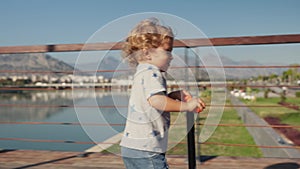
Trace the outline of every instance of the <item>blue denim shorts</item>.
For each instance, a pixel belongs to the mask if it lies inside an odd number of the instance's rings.
[[[132,149],[124,147],[121,147],[121,152],[124,164],[127,169],[168,169],[167,161],[164,153],[160,153],[144,151]]]

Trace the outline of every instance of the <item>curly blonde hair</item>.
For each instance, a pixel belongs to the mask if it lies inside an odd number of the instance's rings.
[[[122,57],[130,63],[128,64],[134,67],[138,65],[138,62],[144,60],[144,54],[142,51],[145,49],[157,48],[163,44],[166,40],[173,40],[174,37],[172,29],[170,27],[164,26],[160,24],[158,19],[154,18],[151,18],[143,20],[132,29],[125,41],[122,50]]]

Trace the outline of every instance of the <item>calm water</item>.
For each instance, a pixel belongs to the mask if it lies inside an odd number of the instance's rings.
[[[66,90],[58,91],[26,91],[15,93],[0,93],[0,122],[40,122],[83,123],[86,125],[50,125],[41,124],[37,125],[29,124],[0,124],[0,138],[20,138],[40,140],[61,140],[68,141],[91,142],[100,142],[124,130],[124,125],[106,125],[109,124],[124,124],[127,108],[123,107],[101,107],[109,105],[119,105],[123,106],[128,104],[128,94],[125,92],[110,92],[87,90],[75,90],[74,92]],[[45,142],[7,141],[0,140],[0,149],[29,149],[50,150],[73,151],[83,151],[95,145],[93,144],[53,143]],[[60,105],[75,105],[75,107],[65,107]],[[94,124],[99,124],[104,124],[104,126]]]

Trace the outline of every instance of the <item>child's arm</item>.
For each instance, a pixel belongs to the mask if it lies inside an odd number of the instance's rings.
[[[205,106],[204,102],[200,99],[193,98],[188,101],[189,102],[184,102],[176,100],[164,95],[152,95],[148,100],[151,106],[157,109],[162,111],[175,112],[188,111],[192,112],[196,112],[198,108],[199,108],[201,112],[205,107]]]

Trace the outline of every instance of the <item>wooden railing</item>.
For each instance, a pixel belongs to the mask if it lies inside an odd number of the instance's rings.
[[[183,39],[174,41],[174,47],[189,47],[212,46],[222,46],[245,45],[279,44],[296,43],[300,43],[300,34],[292,34],[288,35],[280,35],[258,36],[254,36],[232,37],[214,38],[204,39]],[[34,53],[57,52],[65,52],[86,51],[109,50],[120,50],[122,46],[123,42],[111,42],[107,43],[101,43],[79,44],[57,44],[43,45],[21,46],[4,46],[0,47],[0,54],[24,53]]]
[[[258,36],[254,36],[232,37],[214,38],[204,39],[183,39],[174,41],[174,47],[181,47],[186,48],[206,46],[223,46],[246,45],[264,45],[279,44],[300,43],[300,34],[290,34],[288,35],[280,35]],[[35,53],[58,52],[67,52],[86,51],[109,50],[119,50],[122,48],[123,42],[111,42],[109,43],[101,43],[79,44],[57,44],[43,45],[21,46],[4,46],[0,47],[0,54],[5,54],[28,53]],[[192,125],[191,129],[188,133],[188,142],[189,150],[188,154],[189,160],[189,168],[195,168],[196,164],[195,159],[195,146],[194,135],[194,118],[192,113],[186,113],[190,116],[187,116],[187,125]]]

